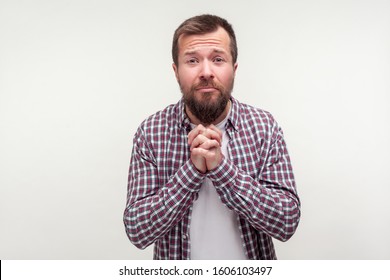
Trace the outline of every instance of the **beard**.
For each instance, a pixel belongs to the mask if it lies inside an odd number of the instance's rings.
[[[204,125],[209,125],[213,123],[224,111],[231,97],[231,93],[233,88],[234,78],[228,88],[223,87],[222,85],[214,81],[210,80],[204,80],[194,85],[186,92],[179,81],[180,88],[183,94],[183,99],[186,106],[197,119]],[[197,93],[202,96],[196,97],[196,90],[203,87],[213,87],[219,95],[215,97],[215,92],[207,92]]]

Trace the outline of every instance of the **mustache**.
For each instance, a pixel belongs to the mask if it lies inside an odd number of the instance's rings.
[[[203,80],[199,82],[192,86],[192,90],[199,89],[199,88],[212,87],[217,89],[221,91],[225,90],[224,89],[224,87],[220,84],[212,80]]]

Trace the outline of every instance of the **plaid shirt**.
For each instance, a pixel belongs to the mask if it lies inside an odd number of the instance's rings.
[[[124,221],[127,235],[132,243],[139,248],[143,249],[155,242],[154,259],[190,259],[190,227],[192,204],[196,200],[203,181],[206,176],[212,181],[223,203],[238,214],[238,222],[244,248],[248,259],[276,259],[272,237],[282,241],[288,240],[296,230],[300,216],[300,203],[296,190],[294,178],[282,131],[269,113],[241,103],[232,97],[232,109],[226,127],[230,140],[228,144],[229,158],[225,157],[219,167],[205,174],[199,173],[190,160],[190,154],[187,136],[191,129],[189,120],[185,113],[183,100],[151,116],[142,123],[135,134],[129,172],[127,205],[124,214]]]

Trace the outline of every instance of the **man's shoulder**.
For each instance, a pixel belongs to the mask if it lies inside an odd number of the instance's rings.
[[[240,108],[242,113],[249,117],[254,117],[267,118],[272,117],[272,114],[268,111],[264,109],[248,104],[244,103],[240,103]]]
[[[269,111],[247,104],[243,103],[239,103],[237,107],[239,108],[238,113],[238,118],[237,127],[240,132],[247,137],[253,137],[257,139],[262,139],[267,141],[271,141],[275,138],[277,134],[280,129],[277,122],[273,116]]]
[[[167,106],[163,109],[156,112],[148,117],[141,123],[140,128],[146,129],[151,128],[164,128],[164,127],[173,125],[179,121],[180,117],[180,109],[181,105],[179,101],[178,103],[174,104],[171,104]]]
[[[258,107],[244,103],[243,103],[236,100],[234,101],[237,102],[238,111],[237,112],[240,119],[243,125],[250,124],[254,126],[261,126],[266,124],[271,125],[275,124],[275,120],[272,114],[268,111]]]

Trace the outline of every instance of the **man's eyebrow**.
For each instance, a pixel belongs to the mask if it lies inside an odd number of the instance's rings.
[[[216,48],[215,47],[214,52],[219,53],[228,53],[223,49]]]
[[[194,55],[198,53],[199,51],[198,49],[194,49],[192,50],[188,50],[184,52],[184,55]],[[224,49],[218,48],[213,48],[213,51],[211,52],[216,53],[225,53],[223,54],[227,53]]]
[[[195,50],[187,50],[189,51],[185,51],[184,54],[185,55],[193,55],[197,53],[197,51]]]

